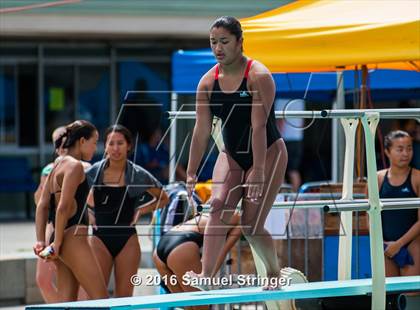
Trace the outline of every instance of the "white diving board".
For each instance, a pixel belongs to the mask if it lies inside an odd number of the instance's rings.
[[[263,291],[261,287],[252,287],[183,293],[123,298],[116,298],[97,300],[41,305],[27,306],[25,310],[50,310],[54,309],[58,310],[77,309],[106,309],[110,310],[139,309],[145,309],[165,307],[197,306],[199,305],[222,304],[253,302],[261,302],[271,300],[302,299],[345,296],[362,295],[370,294],[372,291],[372,279],[361,279],[359,280],[337,281],[331,281],[293,284],[280,290],[272,291]],[[393,292],[416,291],[420,291],[420,276],[411,276],[409,277],[396,277],[386,278],[386,290],[388,293]]]

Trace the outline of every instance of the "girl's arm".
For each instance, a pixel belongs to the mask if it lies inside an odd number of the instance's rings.
[[[387,246],[387,247],[385,251],[385,255],[392,258],[392,257],[398,253],[403,246],[405,246],[420,235],[420,210],[419,208],[417,218],[418,218],[417,222],[399,239],[395,241],[391,242],[386,242]],[[395,223],[396,226],[399,223]]]
[[[408,244],[413,240],[419,236],[420,236],[420,209],[418,209],[417,218],[417,222],[399,239],[396,242],[398,246],[398,249]],[[420,175],[417,170],[413,169],[413,172],[414,180],[413,184],[416,189],[417,198],[418,197],[420,197]],[[399,223],[395,223],[396,226]],[[389,253],[392,254],[397,254],[395,253]],[[388,247],[387,250],[388,252]],[[392,252],[392,247],[391,250]]]
[[[145,202],[138,206],[134,215],[131,225],[133,225],[138,222],[139,218],[143,215],[154,212],[156,210],[164,207],[169,203],[169,198],[167,194],[163,189],[159,188],[151,188],[146,191]]]
[[[406,245],[419,236],[420,236],[420,209],[418,209],[417,220],[417,221],[401,238],[396,241],[399,242],[401,246],[405,246]]]
[[[34,194],[34,200],[36,205],[37,205],[42,195],[43,189],[46,183],[47,177],[48,176],[42,175],[40,179],[40,182],[37,189],[36,190]]]
[[[35,217],[36,233],[36,243],[34,247],[34,252],[38,255],[40,251],[42,251],[45,246],[45,234],[48,217],[49,203],[50,193],[48,187],[44,185],[47,184],[49,176],[45,177],[45,181],[40,194],[39,200],[37,204]]]
[[[259,63],[255,63],[249,74],[250,80],[249,87],[252,92],[253,97],[251,117],[252,133],[252,143],[253,167],[251,172],[247,179],[247,183],[251,185],[248,190],[248,197],[252,199],[256,199],[262,195],[264,181],[264,173],[267,147],[266,124],[275,96],[275,85],[270,72],[265,66]]]
[[[209,101],[207,83],[208,80],[211,75],[207,74],[200,80],[197,90],[196,99],[196,119],[190,148],[187,172],[187,183],[194,184],[197,178],[196,174],[201,161],[208,144],[208,141],[211,134],[212,124],[212,118],[209,106]]]

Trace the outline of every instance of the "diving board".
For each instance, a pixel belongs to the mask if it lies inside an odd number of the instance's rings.
[[[27,306],[26,310],[44,310],[91,309],[123,310],[128,309],[145,309],[167,307],[196,306],[200,305],[223,304],[253,302],[261,302],[269,300],[303,299],[344,296],[363,295],[372,293],[372,279],[360,279],[362,280],[332,281],[292,284],[280,290],[272,291],[263,291],[261,287],[252,287],[183,293],[111,299],[107,299],[88,301],[31,306]],[[409,277],[396,277],[386,278],[386,292],[420,291],[420,276],[411,276]]]

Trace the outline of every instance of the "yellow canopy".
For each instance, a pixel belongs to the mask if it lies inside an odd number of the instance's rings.
[[[244,30],[244,48],[245,54],[262,62],[273,72],[301,72],[334,71],[340,68],[347,69],[353,69],[355,65],[367,64],[369,68],[383,68],[413,70],[420,70],[420,0],[396,0],[392,1],[378,0],[328,0],[312,1],[298,1],[253,17],[240,20]]]

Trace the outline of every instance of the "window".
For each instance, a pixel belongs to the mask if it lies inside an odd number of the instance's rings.
[[[16,96],[17,92],[16,85],[15,73],[14,71],[15,67],[11,65],[7,66],[0,66],[0,144],[12,143],[16,143],[16,137],[17,137],[15,116],[16,114],[16,103],[17,99]]]

